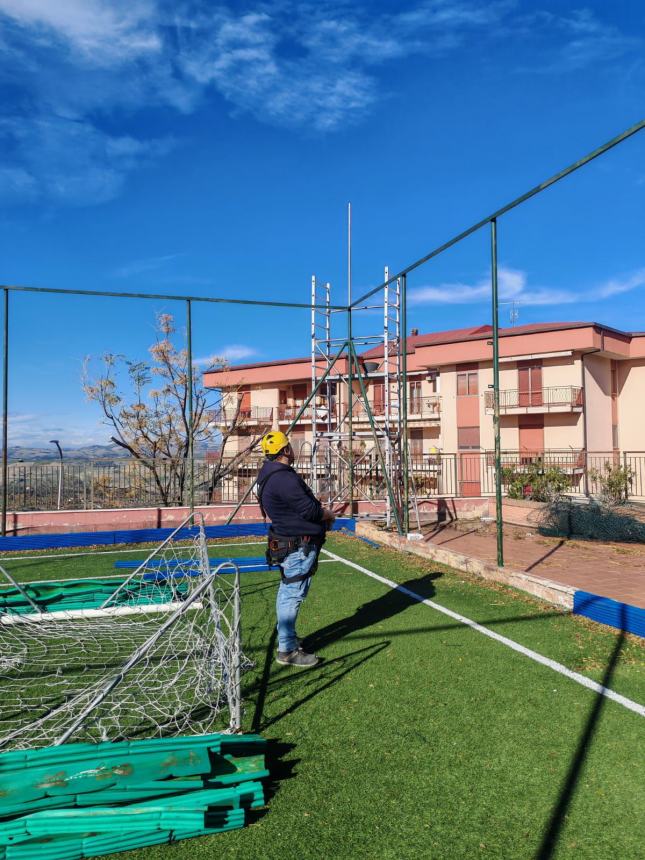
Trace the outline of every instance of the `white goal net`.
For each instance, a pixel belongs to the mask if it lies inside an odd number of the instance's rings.
[[[5,608],[0,615],[0,749],[54,745],[68,741],[103,741],[240,729],[240,672],[241,668],[239,571],[230,562],[210,570],[203,522],[192,515],[129,575],[105,589],[107,580],[93,591],[92,581],[59,582],[63,597],[49,607],[39,603],[37,592],[8,578],[23,598],[20,612]]]

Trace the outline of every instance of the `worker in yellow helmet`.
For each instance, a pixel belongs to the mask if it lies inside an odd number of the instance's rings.
[[[263,516],[271,520],[268,536],[267,562],[280,567],[281,579],[276,601],[278,644],[277,663],[308,668],[320,662],[318,656],[305,652],[296,634],[296,623],[302,602],[306,597],[317,567],[318,556],[327,531],[335,518],[333,512],[324,508],[300,475],[293,468],[295,457],[287,436],[279,431],[270,431],[261,439],[261,447],[266,458],[258,477],[258,498]]]

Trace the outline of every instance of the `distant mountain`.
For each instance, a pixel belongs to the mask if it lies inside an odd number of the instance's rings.
[[[89,445],[76,447],[63,448],[63,457],[68,460],[116,459],[129,456],[125,450],[113,445]],[[58,455],[54,446],[38,447],[16,445],[8,448],[8,459],[14,462],[18,460],[28,462],[58,459]]]

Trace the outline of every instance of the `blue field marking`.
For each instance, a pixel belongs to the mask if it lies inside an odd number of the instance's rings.
[[[174,528],[155,528],[153,529],[120,530],[93,532],[80,532],[56,534],[43,534],[23,536],[15,536],[0,538],[0,552],[78,547],[86,547],[121,544],[152,543],[163,541],[173,533]],[[206,537],[212,539],[228,537],[265,536],[269,525],[260,521],[255,523],[238,523],[226,525],[205,526]],[[338,518],[334,524],[331,531],[347,530],[351,532],[355,531],[355,521],[350,518]],[[185,528],[177,533],[175,540],[187,540],[195,535],[195,528]]]
[[[583,591],[575,591],[574,597],[573,613],[638,636],[645,637],[645,609],[622,603],[606,597]]]

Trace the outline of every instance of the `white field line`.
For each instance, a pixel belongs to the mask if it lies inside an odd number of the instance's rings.
[[[359,571],[380,582],[439,612],[504,645],[538,663],[619,704],[641,716],[645,717],[645,706],[623,696],[583,675],[569,669],[565,666],[489,629],[462,615],[425,598],[404,586],[400,585],[365,568],[330,552],[325,549],[321,551],[333,559]]]
[[[76,558],[89,556],[121,554],[139,552],[150,552],[151,547],[147,547],[140,549],[133,549],[109,551],[98,551],[82,552],[62,554],[38,555],[30,556],[0,557],[0,562],[17,561],[37,561],[47,559]],[[265,545],[266,541],[254,542],[219,544],[211,545],[215,547],[227,547],[242,546]]]
[[[48,584],[59,583],[64,583],[70,581],[66,579],[46,579],[44,580],[28,580],[19,582],[22,585]],[[108,575],[81,577],[77,579],[87,579],[100,581],[102,580],[119,579],[123,578],[123,574],[116,573]],[[319,559],[319,563],[336,563],[335,559]],[[240,566],[241,573],[245,572],[244,564]],[[224,561],[227,559],[221,559]]]

